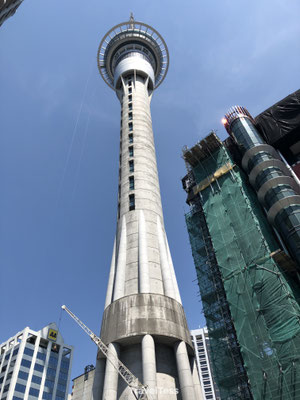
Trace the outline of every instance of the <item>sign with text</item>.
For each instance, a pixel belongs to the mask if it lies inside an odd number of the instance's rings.
[[[51,341],[56,341],[57,339],[57,337],[58,331],[57,331],[53,329],[49,329],[48,334],[48,339],[53,340]]]

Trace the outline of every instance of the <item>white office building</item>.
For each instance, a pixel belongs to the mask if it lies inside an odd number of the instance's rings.
[[[218,391],[215,384],[213,380],[211,368],[210,363],[210,351],[208,334],[207,327],[201,329],[191,330],[191,336],[192,342],[194,346],[197,366],[199,373],[202,391],[203,393],[203,399],[208,400],[216,400],[220,399]]]
[[[61,335],[55,323],[52,323],[37,332],[27,327],[16,335],[0,345],[0,400],[67,400],[70,378],[70,374],[72,363],[73,347],[65,344]]]

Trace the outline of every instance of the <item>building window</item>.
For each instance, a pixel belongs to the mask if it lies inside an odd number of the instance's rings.
[[[52,368],[48,367],[47,372],[47,378],[51,379],[51,377],[55,378],[56,374],[56,370]],[[45,384],[46,386],[46,383]]]
[[[3,393],[6,393],[8,391],[9,387],[10,384],[8,384],[4,386]],[[4,398],[2,397],[1,397],[2,399]]]
[[[66,381],[67,381],[68,375],[65,373],[61,371],[59,373],[59,379]]]
[[[18,353],[19,349],[19,347],[17,348],[13,351],[12,357],[13,357]]]
[[[52,393],[48,393],[45,391],[44,390],[43,396],[43,400],[52,400]]]
[[[131,102],[132,100],[132,95],[129,95],[128,97],[128,101]]]
[[[134,176],[130,176],[129,179],[129,188],[130,190],[134,190]]]
[[[131,94],[132,94],[132,88],[130,86],[128,89],[128,93]]]
[[[130,194],[129,197],[129,211],[135,210],[135,196],[134,194]]]
[[[133,157],[134,155],[134,151],[133,146],[131,146],[128,148],[129,152],[129,157]]]
[[[30,388],[29,393],[29,395],[33,395],[31,396],[38,397],[39,395],[39,390],[34,388]]]
[[[132,112],[129,112],[128,115],[128,119],[131,120],[133,119],[133,115]]]
[[[45,361],[46,359],[46,353],[44,353],[38,352],[37,355],[37,359]]]
[[[15,389],[15,390],[21,393],[25,393],[26,388],[27,387],[21,384],[17,383],[16,382]]]
[[[130,122],[128,123],[129,131],[133,131],[133,124],[134,123]]]
[[[128,137],[129,143],[133,143],[133,134],[129,134]]]
[[[129,172],[134,172],[134,162],[135,161],[131,160],[129,162]]]
[[[36,363],[34,367],[34,370],[41,372],[43,372],[44,366],[40,364]]]
[[[33,356],[34,351],[31,349],[25,347],[24,352],[24,354],[31,356]]]
[[[40,384],[41,382],[41,380],[42,378],[38,376],[34,375],[32,375],[32,381],[33,383]]]
[[[31,365],[31,361],[24,359],[21,361],[21,365],[25,367],[30,368]]]
[[[18,376],[18,378],[25,380],[29,379],[28,378],[29,373],[28,375],[28,373],[20,370]]]
[[[132,109],[132,103],[129,103],[128,106],[129,111],[133,110]]]

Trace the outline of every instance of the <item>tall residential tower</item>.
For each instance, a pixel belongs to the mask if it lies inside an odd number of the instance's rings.
[[[198,375],[193,358],[192,345],[180,296],[164,226],[150,109],[150,104],[153,92],[163,81],[167,73],[169,62],[168,50],[164,40],[156,30],[146,24],[134,21],[132,16],[130,21],[115,26],[105,36],[100,44],[98,54],[98,65],[102,78],[116,93],[121,105],[121,118],[117,228],[109,278],[101,331],[101,338],[109,347],[144,384],[148,385],[152,399],[181,399],[185,400],[202,399]],[[134,399],[133,395],[118,376],[112,365],[98,354],[94,383],[94,400]]]

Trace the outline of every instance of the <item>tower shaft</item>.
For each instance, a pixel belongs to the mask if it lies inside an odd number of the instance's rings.
[[[140,293],[154,293],[168,296],[181,303],[178,287],[164,227],[155,151],[150,110],[151,94],[147,91],[148,79],[138,75],[131,74],[122,79],[122,88],[118,93],[121,103],[121,125],[119,171],[118,216],[116,240],[116,246],[113,254],[105,307],[124,296]]]
[[[102,77],[115,90],[121,105],[121,117],[117,227],[101,330],[101,338],[121,360],[149,389],[149,397],[153,400],[195,400],[200,399],[199,392],[194,386],[200,383],[192,368],[194,364],[192,345],[180,296],[164,225],[150,108],[153,91],[163,79],[167,69],[165,58],[166,48],[160,48],[164,41],[153,28],[131,20],[112,29],[101,42],[108,44],[99,48],[99,66]],[[133,393],[118,378],[117,374],[99,354],[95,373],[94,390],[94,400],[134,399]]]

